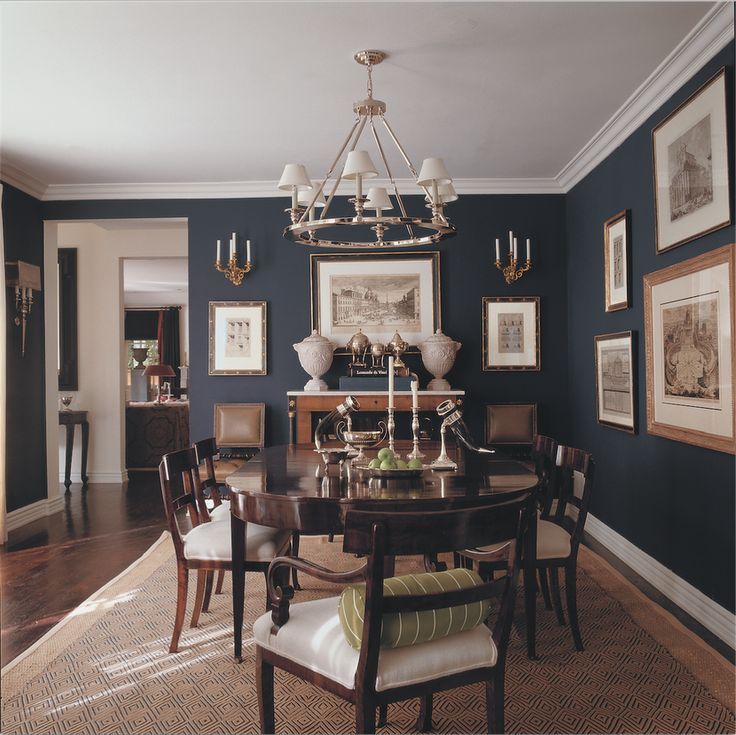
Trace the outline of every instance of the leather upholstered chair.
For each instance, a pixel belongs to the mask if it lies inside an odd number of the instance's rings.
[[[215,403],[214,408],[214,438],[221,457],[214,462],[215,479],[222,484],[226,477],[241,467],[244,462],[258,450],[263,448],[265,443],[265,403]]]
[[[537,403],[508,403],[504,404],[486,404],[485,440],[487,445],[528,450],[532,447],[537,431]]]

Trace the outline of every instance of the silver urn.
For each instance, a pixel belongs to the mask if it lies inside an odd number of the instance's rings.
[[[450,383],[443,377],[453,368],[457,351],[461,348],[462,344],[443,334],[440,329],[434,334],[418,345],[424,366],[434,377],[428,384],[427,389],[433,391],[450,391]]]
[[[333,361],[334,345],[331,341],[319,334],[317,330],[313,330],[312,334],[293,346],[299,357],[300,366],[312,377],[304,386],[304,391],[321,391],[328,390],[328,384],[320,378],[328,371]]]

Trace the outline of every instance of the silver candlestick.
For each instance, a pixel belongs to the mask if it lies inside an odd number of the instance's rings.
[[[388,417],[387,424],[389,444],[389,449],[394,453],[394,438],[395,424],[394,413],[395,409],[392,407],[388,407]]]
[[[457,469],[457,464],[446,454],[446,445],[445,441],[446,437],[446,426],[444,421],[441,427],[441,453],[430,465],[432,469],[441,470],[453,470]]]
[[[412,431],[412,441],[413,449],[407,456],[407,460],[416,459],[421,459],[426,456],[419,450],[419,411],[418,407],[412,407],[412,421],[411,425]]]

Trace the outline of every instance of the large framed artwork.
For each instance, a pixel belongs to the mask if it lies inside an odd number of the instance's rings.
[[[312,328],[335,344],[339,352],[346,352],[346,345],[350,337],[360,329],[374,342],[388,343],[397,331],[411,345],[418,345],[441,327],[440,308],[439,252],[417,252],[388,254],[311,254],[310,259],[310,272],[312,303]]]
[[[209,330],[208,375],[265,375],[267,370],[266,361],[266,302],[260,301],[218,301],[209,303]]]
[[[726,107],[726,72],[724,67],[654,129],[652,134],[653,144],[656,221],[656,249],[659,254],[731,223],[728,158],[728,141]]]
[[[482,301],[483,315],[482,319],[483,329],[482,340],[483,344],[482,357],[482,370],[540,370],[540,297],[483,297]]]
[[[630,224],[629,211],[625,210],[608,219],[604,224],[605,311],[609,312],[628,308],[630,304],[630,290],[629,286],[630,266]]]
[[[649,433],[729,453],[736,453],[736,423],[734,407],[734,365],[736,361],[734,301],[734,266],[736,246],[731,244],[644,276],[647,402],[647,429]]]
[[[601,424],[633,433],[636,433],[636,384],[637,364],[635,350],[635,334],[630,331],[594,336],[595,353],[597,418]]]

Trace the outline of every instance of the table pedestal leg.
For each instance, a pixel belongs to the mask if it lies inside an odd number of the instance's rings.
[[[81,478],[84,487],[88,484],[89,479],[87,475],[87,462],[89,438],[89,422],[84,420],[81,424],[82,454],[81,455]]]
[[[66,439],[65,462],[65,475],[64,484],[66,489],[66,493],[70,493],[71,477],[71,469],[73,450],[75,424],[66,424]]]
[[[232,514],[231,519],[232,576],[233,598],[234,651],[234,657],[237,663],[242,662],[242,634],[244,611],[245,581],[245,571],[244,567],[246,540],[245,542],[246,523]]]

